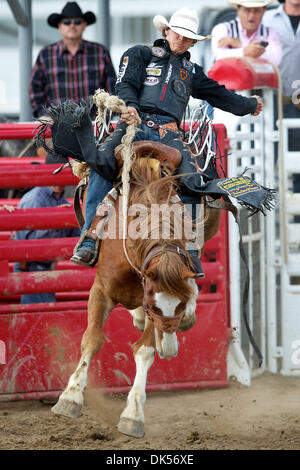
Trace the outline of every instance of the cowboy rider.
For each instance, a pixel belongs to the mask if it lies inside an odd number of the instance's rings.
[[[136,133],[135,140],[146,140],[157,141],[175,148],[181,152],[182,160],[177,170],[177,174],[183,174],[180,178],[180,197],[184,203],[198,203],[204,181],[201,175],[197,173],[190,152],[181,139],[178,128],[184,115],[190,96],[208,101],[211,105],[240,116],[251,114],[256,116],[262,111],[263,105],[257,96],[247,98],[230,91],[205,75],[201,67],[190,61],[189,48],[199,41],[209,39],[198,34],[199,19],[196,11],[185,7],[175,11],[169,22],[159,14],[153,18],[154,25],[164,37],[155,41],[153,47],[138,45],[127,50],[121,58],[115,93],[126,103],[128,112],[123,114],[108,145],[118,145],[127,125],[138,123],[137,119],[141,118],[141,123],[137,126],[140,131]],[[87,230],[91,224],[98,205],[110,189],[118,173],[116,163],[105,157],[106,143],[91,156],[91,150],[82,159],[90,163],[91,169],[86,204],[86,221],[81,233],[85,233],[71,260],[78,264],[89,266],[94,265],[96,241],[88,236]],[[195,277],[204,277],[197,250],[189,251],[194,267]],[[84,138],[84,133],[73,129],[79,141]]]

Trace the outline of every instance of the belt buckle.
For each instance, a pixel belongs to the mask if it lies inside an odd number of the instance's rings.
[[[149,128],[153,128],[155,125],[154,121],[150,120],[148,120],[146,124]]]

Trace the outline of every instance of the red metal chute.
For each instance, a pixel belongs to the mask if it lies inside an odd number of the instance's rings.
[[[265,60],[248,58],[227,58],[216,61],[210,70],[208,74],[209,77],[215,80],[219,83],[226,86],[227,89],[232,90],[252,90],[252,89],[266,86],[274,88],[278,88],[278,77],[273,65]]]

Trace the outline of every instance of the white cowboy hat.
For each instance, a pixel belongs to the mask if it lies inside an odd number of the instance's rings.
[[[243,6],[247,8],[254,8],[261,7],[265,7],[272,3],[273,3],[274,0],[228,0],[228,3],[233,6],[239,6],[237,5]]]
[[[167,27],[174,31],[178,34],[191,39],[198,41],[207,40],[209,36],[205,37],[197,34],[199,25],[199,21],[197,12],[186,7],[183,7],[175,12],[171,17],[169,23],[164,17],[160,15],[156,15],[153,19],[153,23],[156,29],[160,30],[162,33]]]

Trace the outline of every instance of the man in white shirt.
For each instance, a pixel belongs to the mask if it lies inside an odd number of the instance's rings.
[[[221,23],[215,26],[212,31],[212,40],[211,44],[215,60],[231,57],[245,57],[258,58],[268,60],[278,65],[282,57],[282,50],[279,35],[272,27],[267,27],[262,24],[267,5],[269,5],[275,0],[228,0],[229,4],[237,8],[237,18],[233,21]]]

